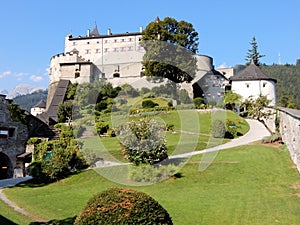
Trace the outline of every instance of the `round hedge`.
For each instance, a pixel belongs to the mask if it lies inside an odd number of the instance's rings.
[[[158,202],[148,195],[144,193],[132,190],[124,189],[113,188],[102,192],[96,195],[90,199],[84,209],[80,213],[76,219],[74,225],[93,224],[106,224],[104,225],[113,224],[163,224],[168,225],[173,224],[170,216],[168,213]]]

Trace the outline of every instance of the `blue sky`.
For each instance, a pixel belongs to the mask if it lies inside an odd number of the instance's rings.
[[[199,54],[204,54],[213,57],[215,68],[221,65],[232,66],[245,63],[244,59],[253,36],[256,36],[260,53],[267,55],[261,61],[267,64],[277,63],[280,52],[282,63],[295,63],[297,58],[300,58],[300,0],[275,1],[267,0],[238,1],[233,0],[207,1],[197,0],[183,1],[155,0],[147,1],[127,0],[99,1],[101,0],[79,1],[60,0],[44,1],[27,0],[23,1],[12,0],[1,2],[0,25],[1,29],[0,42],[0,89],[6,89],[10,91],[19,84],[28,84],[35,86],[47,87],[49,80],[47,71],[51,56],[64,51],[64,37],[71,32],[74,36],[85,35],[87,29],[92,29],[96,20],[100,33],[106,33],[107,28],[111,28],[113,33],[132,32],[138,31],[140,26],[144,27],[158,15],[161,19],[167,16],[192,23],[199,34]]]

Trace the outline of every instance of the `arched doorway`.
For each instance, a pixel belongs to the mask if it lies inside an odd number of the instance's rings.
[[[6,154],[2,153],[0,153],[0,179],[6,179],[10,177],[11,176],[9,176],[11,172],[12,166],[11,162],[9,158]]]
[[[193,96],[194,98],[201,97],[203,98],[205,96],[203,95],[204,93],[201,87],[200,86],[200,81],[199,83],[197,82],[192,85],[193,89]]]

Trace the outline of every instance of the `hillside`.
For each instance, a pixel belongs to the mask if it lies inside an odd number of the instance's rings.
[[[39,90],[30,94],[17,96],[18,97],[13,98],[13,102],[16,104],[18,104],[21,108],[27,110],[29,113],[31,108],[32,107],[38,103],[39,101],[44,100],[46,101],[47,97],[48,90]]]
[[[265,73],[276,79],[277,79],[276,92],[278,105],[284,107],[292,107],[293,104],[295,106],[292,108],[300,108],[300,94],[299,90],[300,84],[300,65],[293,65],[287,64],[285,65],[281,65],[261,66],[261,70]]]

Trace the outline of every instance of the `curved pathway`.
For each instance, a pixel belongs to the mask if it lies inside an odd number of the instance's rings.
[[[189,157],[195,155],[202,154],[210,152],[218,151],[230,148],[249,144],[249,143],[261,140],[262,138],[266,136],[270,136],[270,133],[262,123],[256,120],[246,119],[250,127],[249,131],[244,135],[238,138],[234,139],[227,143],[218,146],[203,150],[199,151],[197,151],[171,156],[168,158],[180,158]]]

